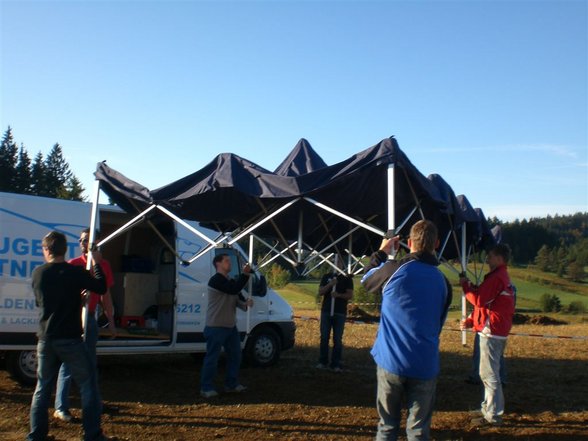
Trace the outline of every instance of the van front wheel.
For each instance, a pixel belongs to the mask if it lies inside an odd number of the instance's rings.
[[[266,367],[277,363],[280,355],[280,340],[276,332],[272,329],[268,327],[264,327],[254,331],[249,337],[245,347],[245,359],[249,365],[259,367]]]
[[[36,382],[37,358],[36,350],[29,350],[27,351],[8,351],[6,358],[6,367],[11,376],[21,384],[27,386],[34,386]]]

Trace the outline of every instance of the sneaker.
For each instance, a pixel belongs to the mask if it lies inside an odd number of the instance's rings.
[[[200,394],[203,398],[211,398],[215,397],[219,395],[215,390],[210,390],[206,391],[201,389]]]
[[[339,373],[343,372],[343,369],[340,367],[333,367],[332,366],[331,371],[335,373]]]
[[[322,363],[318,363],[315,367],[318,369],[327,369],[328,367],[328,366]]]
[[[68,423],[73,421],[73,416],[68,412],[57,410],[54,411],[53,417],[60,420]]]
[[[498,419],[494,421],[489,421],[487,420],[483,417],[477,417],[479,418],[474,418],[470,421],[470,425],[474,427],[485,427],[498,426],[502,425],[502,420]]]
[[[225,392],[230,393],[239,393],[243,392],[247,390],[247,387],[243,385],[239,384],[236,387],[232,388],[225,387]]]

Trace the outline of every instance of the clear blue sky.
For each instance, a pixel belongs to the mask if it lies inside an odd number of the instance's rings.
[[[458,194],[465,194],[473,205],[504,220],[588,211],[588,13],[586,1],[253,1],[0,1],[1,29],[0,130],[12,127],[17,144],[23,143],[32,158],[39,151],[46,153],[59,141],[73,172],[90,191],[96,162],[103,160],[117,170],[153,190],[201,168],[221,152],[233,152],[272,171],[303,136],[328,164],[339,162],[391,135],[423,174],[439,173]]]

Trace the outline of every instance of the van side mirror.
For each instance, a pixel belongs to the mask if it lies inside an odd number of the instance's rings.
[[[264,275],[257,272],[254,272],[251,277],[253,277],[252,284],[252,296],[260,297],[264,297],[267,293],[267,282]]]

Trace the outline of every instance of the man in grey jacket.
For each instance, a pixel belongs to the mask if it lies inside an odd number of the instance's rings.
[[[228,254],[219,254],[212,259],[217,273],[210,278],[208,285],[208,306],[204,334],[206,341],[207,349],[201,372],[201,397],[210,398],[217,396],[218,392],[214,389],[213,381],[217,371],[218,358],[223,347],[227,356],[227,364],[224,384],[226,392],[242,392],[247,388],[238,382],[238,374],[241,361],[241,346],[239,334],[236,325],[236,307],[245,310],[253,305],[253,300],[249,298],[245,299],[241,292],[247,283],[251,274],[249,263],[245,265],[242,272],[237,279],[230,279],[229,275],[231,271],[231,260]]]

